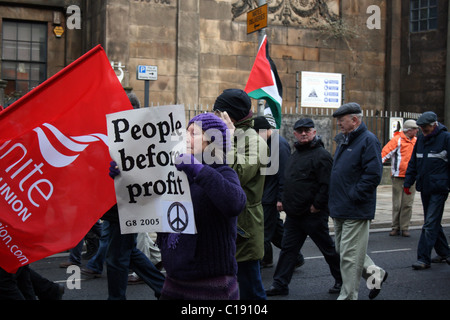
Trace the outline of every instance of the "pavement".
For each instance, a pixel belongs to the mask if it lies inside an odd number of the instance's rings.
[[[377,189],[377,201],[375,217],[371,224],[370,229],[387,229],[391,230],[392,224],[392,185],[379,185]],[[414,200],[413,209],[410,225],[411,229],[422,227],[424,221],[423,216],[423,209],[420,192],[416,191]],[[450,196],[446,202],[441,225],[450,225]],[[334,231],[334,225],[332,219],[329,217],[329,229],[332,234]],[[284,222],[285,216],[285,212],[280,212],[280,217]]]
[[[392,185],[379,185],[377,191],[377,203],[375,217],[371,224],[371,229],[387,228],[391,228],[392,224]],[[423,209],[421,200],[421,196],[420,192],[416,192],[414,200],[412,216],[410,226],[413,227],[422,226],[424,221],[423,216]],[[450,224],[450,196],[446,203],[442,220],[442,224]]]

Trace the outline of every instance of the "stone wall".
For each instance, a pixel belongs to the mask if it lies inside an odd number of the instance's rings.
[[[184,9],[189,0],[180,1],[168,0],[164,1],[158,0],[145,1],[127,0],[119,0],[122,4],[125,23],[120,25],[127,31],[120,31],[127,36],[126,42],[129,47],[129,56],[124,56],[115,55],[115,61],[124,61],[129,74],[128,81],[125,85],[133,87],[139,98],[144,102],[144,81],[136,81],[136,69],[138,65],[152,65],[158,67],[158,81],[150,81],[150,101],[163,103],[177,103],[177,75],[181,75],[180,81],[189,82],[184,76],[187,72],[188,64],[177,65],[180,58],[177,49],[185,57],[183,45],[178,43],[178,39],[189,43],[189,40],[181,39],[183,32],[179,33],[178,1]],[[116,46],[121,46],[121,36],[112,37],[108,37],[108,44]],[[193,91],[192,101],[199,101],[196,93],[198,84]],[[109,15],[108,20],[110,25],[114,23],[114,15]],[[193,26],[184,28],[193,32],[199,29]],[[113,52],[115,47],[108,47],[108,52]],[[189,61],[195,64],[194,58],[190,57]],[[197,82],[198,78],[190,79]],[[116,1],[107,1],[111,4]]]
[[[282,119],[282,125],[280,131],[280,135],[284,137],[289,143],[292,149],[294,143],[296,140],[293,134],[293,128],[295,123],[302,118],[306,117],[310,118],[314,121],[315,125],[315,129],[317,130],[317,135],[321,137],[321,138],[324,143],[324,147],[332,154],[334,154],[334,150],[335,148],[333,140],[335,135],[333,128],[333,118],[329,117],[312,116],[292,115],[284,115]]]
[[[324,17],[316,15],[309,19],[322,21],[321,30],[295,20],[296,16],[291,11],[289,24],[283,24],[275,14],[269,14],[269,26],[266,31],[270,45],[270,54],[276,65],[284,87],[283,102],[286,107],[295,106],[296,88],[296,72],[307,71],[332,72],[343,73],[347,78],[346,100],[354,100],[371,109],[384,109],[384,88],[385,32],[377,30],[367,30],[366,23],[368,17],[366,10],[369,5],[378,4],[384,11],[384,1],[369,1],[326,1],[327,5],[342,15],[342,21],[345,26],[341,31],[334,25],[327,24]],[[258,48],[257,34],[246,35],[245,13],[230,21],[230,8],[243,1],[201,1],[200,19],[201,57],[211,63],[206,67],[201,66],[200,76],[202,87],[200,103],[207,104],[213,102],[218,93],[229,87],[244,88]],[[284,1],[286,7],[289,1]]]
[[[43,21],[48,23],[48,66],[47,75],[51,76],[99,43],[103,46],[110,60],[125,66],[124,86],[133,88],[142,101],[144,97],[144,82],[136,80],[136,66],[141,65],[158,65],[158,80],[150,83],[150,101],[158,104],[177,103],[211,106],[219,94],[226,88],[244,88],[258,49],[258,33],[246,34],[246,12],[257,7],[258,0],[17,0],[13,2],[0,0],[0,19],[11,19],[29,21]],[[265,30],[270,44],[270,54],[276,65],[283,84],[283,111],[295,108],[297,88],[296,75],[302,71],[312,71],[342,73],[346,76],[345,101],[358,101],[365,110],[421,112],[434,109],[443,122],[444,111],[446,47],[448,1],[439,1],[439,13],[438,30],[409,34],[409,14],[410,0],[391,1],[379,0],[318,0],[300,1],[278,0],[268,2],[268,26]],[[67,17],[65,10],[70,4],[81,7],[82,30],[66,30],[61,38],[56,38],[53,33],[55,12],[60,14],[63,28]],[[368,29],[367,23],[373,12],[367,10],[372,5],[380,9],[380,29]]]
[[[126,65],[127,75],[123,84],[134,88],[140,99],[144,100],[144,82],[136,80],[136,66],[140,64],[158,65],[158,80],[150,82],[150,101],[157,103],[178,103],[212,105],[219,94],[226,88],[244,88],[258,49],[258,33],[246,34],[246,11],[256,7],[257,1],[229,0],[145,0],[103,0],[107,2],[106,41],[107,54],[111,61],[121,61]],[[269,39],[271,56],[277,66],[284,90],[283,97],[284,106],[288,108],[295,107],[296,93],[296,72],[311,71],[343,73],[346,77],[346,100],[359,101],[366,109],[385,110],[385,30],[386,0],[334,0],[305,2],[304,7],[293,7],[303,2],[282,1],[269,2],[269,27],[265,29]],[[369,30],[365,24],[368,18],[367,7],[375,4],[381,8],[381,30]],[[310,16],[303,18],[295,10],[306,10]]]
[[[433,31],[425,32],[411,33],[410,37],[402,37],[401,46],[401,104],[404,111],[417,112],[434,111],[438,114],[440,122],[443,122],[445,93],[447,45],[447,33],[448,23],[447,16],[449,1],[438,1],[439,8],[438,11],[438,29]],[[402,33],[405,34],[409,31],[409,0],[402,0],[402,10],[401,14],[402,28]]]

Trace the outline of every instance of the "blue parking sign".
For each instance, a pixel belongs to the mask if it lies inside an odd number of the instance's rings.
[[[138,65],[137,70],[137,80],[157,80],[157,66],[142,65]]]

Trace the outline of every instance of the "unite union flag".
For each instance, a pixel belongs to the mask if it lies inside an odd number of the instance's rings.
[[[97,46],[17,101],[0,113],[0,267],[13,274],[20,267],[48,256],[71,248],[78,244],[99,218],[116,203],[113,180],[108,175],[110,157],[107,142],[107,130],[106,115],[133,108],[101,46]]]

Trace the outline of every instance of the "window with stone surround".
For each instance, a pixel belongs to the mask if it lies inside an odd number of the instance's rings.
[[[438,0],[411,0],[410,5],[410,32],[421,32],[426,31],[433,30],[437,29],[438,23]]]
[[[2,27],[2,41],[1,56],[2,58],[1,79],[8,81],[5,94],[11,94],[17,92],[23,95],[41,83],[46,80],[47,60],[47,23],[41,23],[22,21],[3,20]]]

